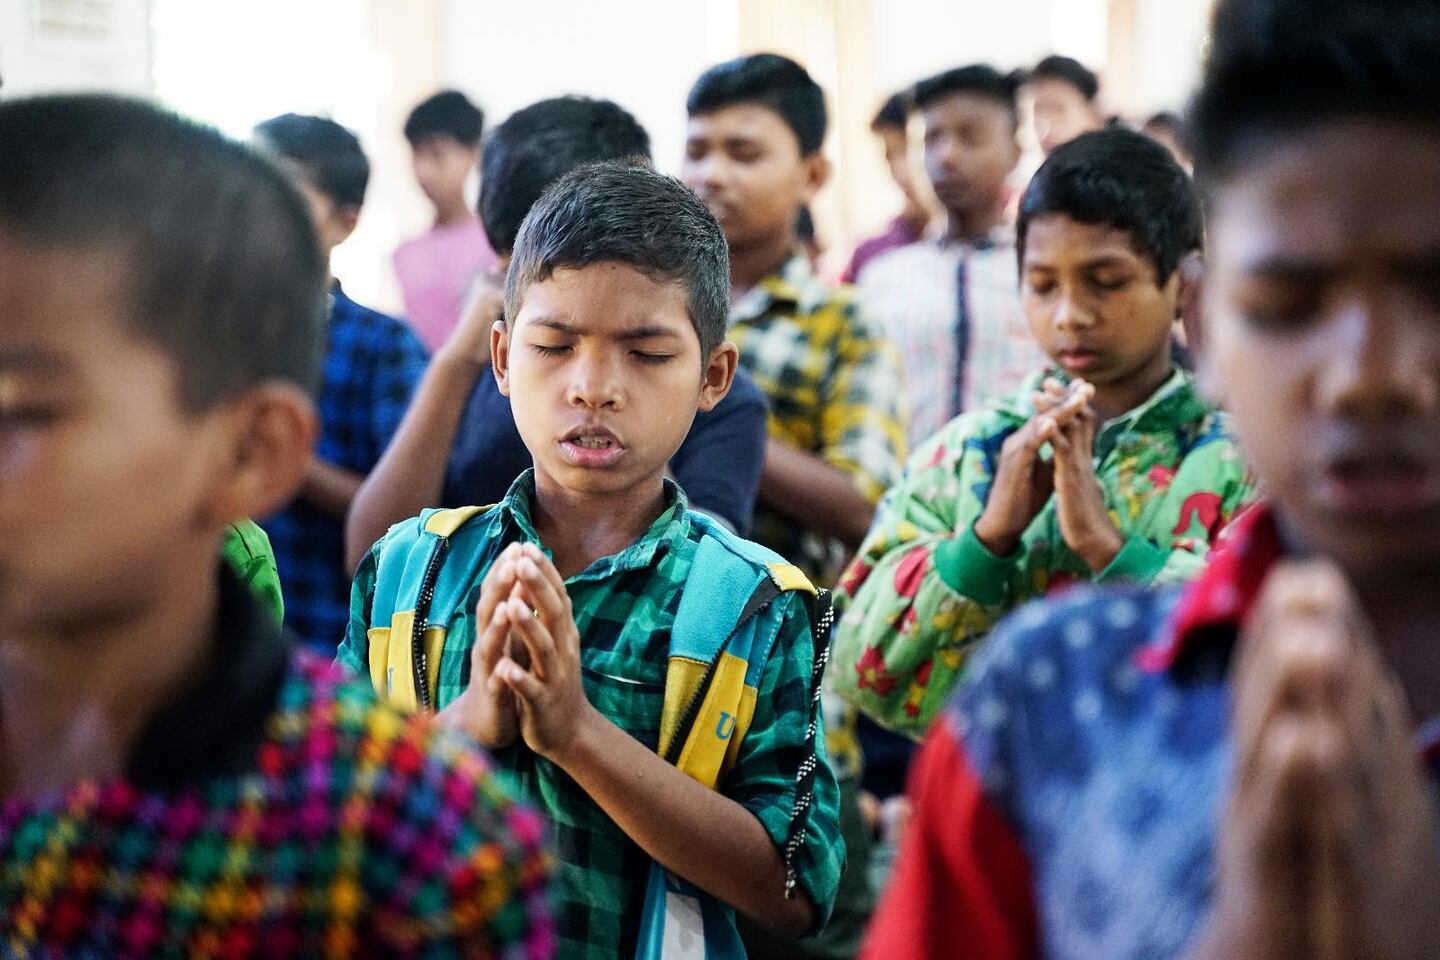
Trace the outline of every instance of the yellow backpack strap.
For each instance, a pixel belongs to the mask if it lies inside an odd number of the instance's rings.
[[[458,508],[439,510],[430,515],[425,524],[425,531],[443,538],[447,538],[451,536],[465,523],[478,514],[488,512],[493,506],[468,506]]]

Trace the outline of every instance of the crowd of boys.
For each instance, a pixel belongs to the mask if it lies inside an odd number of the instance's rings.
[[[692,87],[678,180],[654,171],[646,130],[617,103],[569,95],[526,106],[484,136],[482,111],[452,90],[419,105],[404,128],[435,226],[395,252],[406,320],[356,305],[329,271],[329,255],[357,226],[370,170],[358,139],[330,119],[288,114],[260,123],[246,144],[137,100],[86,94],[0,100],[0,953],[21,957],[251,956],[1228,958],[1422,960],[1440,938],[1440,286],[1440,7],[1429,0],[1220,0],[1200,91],[1185,121],[1158,114],[1140,132],[1103,120],[1095,74],[1056,56],[1022,76],[975,64],[942,72],[889,99],[873,123],[906,206],[884,233],[857,247],[843,286],[822,280],[799,228],[827,178],[825,94],[793,59],[758,53],[712,67]],[[898,793],[917,742],[893,869],[872,865],[880,797]],[[1046,159],[1028,183],[1015,184],[1024,102]],[[924,184],[911,173],[910,128],[923,132]]]

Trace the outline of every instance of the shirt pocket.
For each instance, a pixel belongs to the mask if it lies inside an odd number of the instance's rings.
[[[589,701],[598,711],[649,749],[657,750],[664,696],[666,665],[636,658],[621,662],[617,657],[596,654],[582,650],[582,683]]]

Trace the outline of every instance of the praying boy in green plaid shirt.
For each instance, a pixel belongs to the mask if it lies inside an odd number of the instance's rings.
[[[505,318],[492,332],[493,367],[535,463],[497,507],[428,512],[391,529],[359,567],[341,662],[370,676],[378,693],[402,709],[435,710],[437,721],[467,731],[516,776],[528,797],[550,817],[561,881],[556,908],[561,957],[615,957],[662,949],[692,921],[708,957],[735,956],[734,910],[787,937],[816,931],[828,915],[845,857],[837,823],[837,787],[816,728],[823,631],[812,630],[813,589],[798,571],[687,509],[686,496],[664,473],[698,410],[709,410],[727,393],[737,365],[737,348],[725,340],[729,269],[723,233],[703,203],[677,182],[639,166],[599,163],[566,176],[532,209],[520,231],[506,281]],[[741,619],[710,603],[737,570],[746,584]],[[687,646],[712,627],[723,641],[713,659],[686,656]],[[706,714],[718,691],[743,689],[736,708]],[[651,908],[689,903],[690,915]]]

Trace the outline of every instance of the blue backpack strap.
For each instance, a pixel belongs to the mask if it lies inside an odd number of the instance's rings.
[[[378,695],[403,712],[433,709],[446,627],[468,594],[475,573],[488,557],[488,551],[454,550],[458,546],[468,546],[467,531],[484,529],[470,521],[488,515],[488,507],[470,507],[454,509],[428,509],[415,519],[391,527],[380,555],[370,613],[367,659],[372,683]],[[463,562],[446,562],[452,552],[467,554]]]

